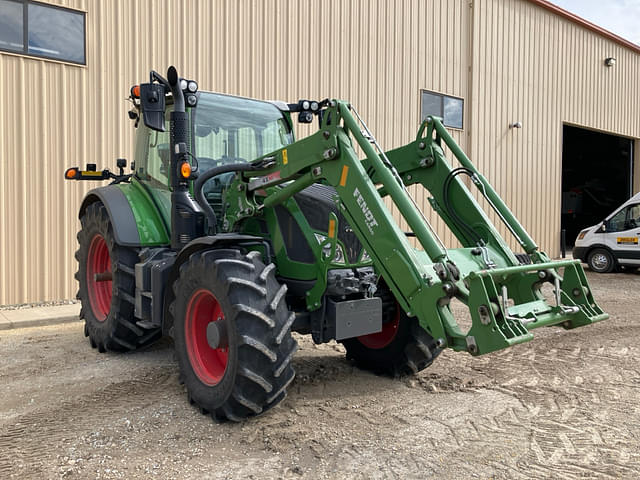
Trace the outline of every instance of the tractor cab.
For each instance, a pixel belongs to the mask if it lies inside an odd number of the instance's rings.
[[[274,103],[212,92],[198,92],[196,106],[186,108],[188,119],[188,147],[190,164],[195,177],[221,165],[247,162],[293,143],[294,137],[290,118],[286,104],[275,105]],[[169,95],[164,120],[164,132],[151,128],[144,123],[139,123],[136,136],[135,169],[137,178],[149,188],[150,193],[161,207],[163,216],[170,224],[170,133],[169,116],[172,109],[172,101]],[[221,219],[223,193],[233,177],[234,173],[228,172],[215,177],[206,182],[203,189],[205,197]],[[137,113],[131,116],[138,121]]]

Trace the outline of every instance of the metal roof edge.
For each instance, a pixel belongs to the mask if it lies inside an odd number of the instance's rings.
[[[632,50],[637,53],[640,53],[640,46],[613,33],[597,25],[562,8],[545,0],[528,0],[529,2],[539,6],[557,15],[567,19],[581,26]]]

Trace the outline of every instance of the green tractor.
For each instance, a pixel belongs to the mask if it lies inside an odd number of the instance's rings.
[[[130,115],[137,128],[135,159],[131,174],[124,174],[125,160],[118,160],[119,174],[88,165],[84,171],[74,166],[65,172],[66,180],[112,180],[111,185],[91,190],[81,204],[77,278],[86,333],[93,347],[103,351],[129,351],[148,345],[164,335],[172,337],[190,402],[216,419],[237,421],[262,413],[282,401],[295,375],[291,360],[298,346],[291,333],[311,334],[314,343],[341,341],[350,359],[363,368],[396,376],[414,374],[429,366],[445,347],[480,355],[531,340],[533,328],[556,325],[571,329],[608,318],[595,302],[579,261],[552,262],[537,246],[489,184],[453,140],[439,118],[430,117],[420,126],[415,141],[385,153],[351,104],[339,100],[270,102],[200,91],[195,81],[183,79],[172,66],[165,77],[152,70],[149,82],[132,88]],[[446,249],[406,190],[416,182],[431,193],[430,204],[459,240],[462,248]],[[478,190],[526,253],[515,255],[464,184],[463,175]],[[468,307],[472,325],[467,329],[460,328],[449,304],[454,298]],[[296,142],[293,131],[293,118],[302,123],[318,122],[317,132]],[[384,201],[393,203],[411,230],[403,232]],[[453,169],[444,156],[445,145],[461,165]],[[541,291],[544,284],[551,284],[552,298],[545,298]]]

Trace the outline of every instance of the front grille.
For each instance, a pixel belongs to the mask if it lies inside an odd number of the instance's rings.
[[[329,215],[332,211],[336,216],[339,224],[338,231],[338,238],[343,244],[345,248],[345,254],[350,264],[357,262],[362,250],[362,246],[359,240],[351,228],[343,214],[339,211],[333,199],[337,194],[334,188],[320,184],[314,184],[293,196],[312,229],[327,233],[328,227]]]

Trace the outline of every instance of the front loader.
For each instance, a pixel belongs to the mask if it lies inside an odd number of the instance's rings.
[[[130,116],[137,126],[134,173],[125,175],[121,159],[119,175],[106,170],[69,168],[64,177],[70,180],[112,179],[112,184],[89,191],[81,206],[77,276],[86,334],[98,350],[125,351],[148,345],[164,334],[172,337],[190,402],[217,419],[238,421],[263,412],[280,402],[295,375],[291,360],[298,346],[291,333],[310,334],[316,344],[335,340],[344,344],[348,357],[363,368],[396,376],[416,373],[429,366],[444,348],[480,355],[532,340],[534,328],[557,325],[569,330],[608,318],[595,302],[579,261],[550,261],[448,133],[439,118],[430,117],[420,126],[415,141],[385,153],[351,104],[339,100],[270,102],[199,91],[196,82],[181,78],[172,66],[165,78],[152,71],[149,82],[132,88]],[[446,249],[406,189],[416,183],[430,192],[430,205],[457,237],[461,248]],[[466,177],[515,238],[524,254],[513,253],[461,178]],[[457,323],[450,304],[455,298],[468,308],[472,327],[463,329]],[[298,122],[319,124],[316,133],[295,141],[293,121],[297,116]],[[410,230],[402,230],[384,200],[393,203]],[[452,169],[443,152],[446,147],[461,165]],[[553,298],[543,296],[543,285],[550,284]]]

